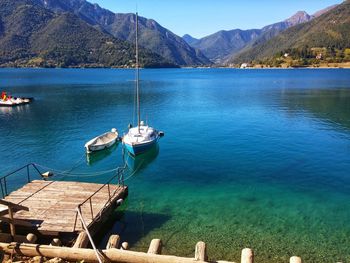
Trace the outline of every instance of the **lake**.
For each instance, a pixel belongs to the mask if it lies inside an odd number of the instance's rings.
[[[161,238],[164,244],[163,253],[184,256],[193,256],[195,244],[201,240],[207,243],[209,259],[239,261],[242,248],[249,247],[254,250],[257,262],[287,262],[292,255],[299,255],[307,262],[325,262],[350,261],[350,70],[342,69],[243,70],[233,69],[141,69],[141,117],[154,127],[165,132],[165,136],[159,141],[159,147],[135,160],[122,154],[122,144],[87,159],[83,146],[90,139],[115,127],[123,134],[134,118],[134,71],[113,69],[0,69],[0,87],[16,96],[36,97],[32,104],[13,108],[0,108],[0,171],[2,175],[30,162],[40,164],[43,170],[53,170],[60,179],[103,183],[114,174],[99,172],[112,170],[126,162],[129,168],[125,182],[129,187],[129,197],[114,216],[114,221],[106,226],[99,245],[105,245],[104,234],[117,233],[130,244],[132,250],[146,251],[152,238]],[[13,185],[20,186],[22,178],[17,178]]]

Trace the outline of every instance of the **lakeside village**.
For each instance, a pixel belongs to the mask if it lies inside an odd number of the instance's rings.
[[[273,57],[266,59],[256,60],[239,64],[230,64],[227,66],[234,68],[239,68],[243,69],[250,68],[350,68],[350,48],[341,49],[337,49],[333,47],[329,48],[310,48],[306,47],[301,49],[289,49],[283,52],[280,52]]]

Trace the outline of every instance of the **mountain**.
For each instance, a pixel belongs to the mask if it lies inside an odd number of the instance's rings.
[[[134,43],[135,29],[134,20],[134,14],[116,14],[103,8],[96,4],[92,4],[84,0],[35,0],[37,3],[46,8],[57,13],[70,12],[75,14],[89,24],[120,39]],[[187,66],[206,65],[211,63],[200,51],[196,50],[189,45],[180,37],[163,27],[153,20],[140,17],[139,21],[140,37],[140,45],[160,55],[166,59],[181,66]]]
[[[240,50],[245,47],[245,45],[251,41],[256,38],[261,34],[260,30],[254,29],[250,30],[246,30],[234,29],[236,30],[225,31],[223,30],[206,37],[200,39],[192,44],[192,47],[196,48],[202,51],[205,56],[206,56],[214,62],[219,63],[228,56],[234,52],[238,52]]]
[[[318,47],[343,49],[350,47],[350,1],[348,0],[306,23],[299,24],[288,29],[266,42],[260,43],[233,57],[230,61],[232,63],[237,63],[270,58],[277,54],[287,50],[298,49],[309,49]]]
[[[182,66],[187,66],[206,65],[211,63],[201,52],[197,52],[194,48],[190,47],[183,39],[161,26],[155,20],[139,17],[139,41],[140,45],[161,55],[170,61]],[[116,14],[115,19],[113,24],[106,27],[106,31],[112,32],[115,37],[131,42],[133,42],[135,38],[135,14]]]
[[[32,0],[0,0],[0,65],[5,66],[30,66],[59,67],[81,66],[92,67],[129,67],[133,65],[135,51],[133,46],[126,42],[115,38],[92,27],[82,20],[73,14],[69,13],[56,14],[38,5]],[[160,66],[169,64],[162,57],[143,49],[140,53],[142,63],[146,66]]]
[[[199,40],[195,38],[188,34],[185,34],[182,38],[190,45],[196,44],[195,43]]]
[[[242,51],[258,45],[265,42],[274,37],[288,28],[311,20],[323,13],[326,12],[335,7],[334,5],[318,12],[313,15],[309,15],[304,11],[299,11],[289,18],[283,21],[269,25],[259,29],[242,30],[238,29],[227,31],[220,31],[218,32],[195,41],[186,35],[184,39],[189,45],[202,51],[208,58],[217,63],[222,63],[236,54]]]
[[[289,18],[281,22],[276,23],[266,26],[261,29],[258,37],[247,43],[244,47],[239,50],[238,50],[231,52],[230,56],[226,57],[229,60],[234,56],[239,53],[245,52],[245,51],[258,45],[266,42],[272,38],[276,36],[285,30],[296,25],[304,23],[309,21],[315,18],[304,11],[298,11],[298,12]]]
[[[309,15],[307,12],[303,11],[298,11],[298,12],[289,18],[281,22],[276,23],[266,26],[261,29],[262,33],[261,35],[263,36],[265,35],[274,36],[278,34],[282,31],[290,27],[303,23],[307,22],[313,19],[313,16]]]

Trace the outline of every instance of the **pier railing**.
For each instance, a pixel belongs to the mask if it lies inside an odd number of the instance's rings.
[[[11,172],[0,178],[0,186],[1,190],[2,198],[5,198],[13,189],[16,184],[17,186],[22,182],[18,180],[24,179],[24,183],[30,183],[34,177],[31,173],[31,171],[35,170],[35,174],[39,175],[41,180],[43,178],[42,174],[35,164],[31,163],[30,163],[12,172]],[[9,184],[10,183],[13,185],[9,186]],[[13,182],[11,179],[14,178]],[[19,173],[21,175],[18,177]]]
[[[124,188],[124,173],[126,169],[126,165],[123,167],[117,167],[116,174],[112,177],[104,184],[92,194],[81,203],[77,207],[84,218],[91,222],[87,226],[89,229],[90,225],[101,219],[101,215],[106,208],[111,202],[115,196],[118,191],[122,188]],[[108,191],[108,198],[104,206],[99,209],[94,209],[94,205],[93,198],[103,191]],[[74,223],[73,231],[76,231],[76,229],[78,218],[78,212],[76,212]],[[97,214],[93,213],[98,210]]]

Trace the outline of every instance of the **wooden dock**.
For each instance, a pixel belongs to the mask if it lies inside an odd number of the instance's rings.
[[[116,203],[117,200],[125,197],[127,190],[127,186],[111,185],[105,185],[89,183],[57,181],[34,180],[9,195],[3,200],[29,208],[29,211],[20,210],[14,213],[14,219],[20,222],[28,222],[21,225],[32,228],[44,235],[57,235],[61,233],[70,233],[79,232],[83,230],[81,223],[77,216],[76,208],[80,205],[82,214],[87,225],[97,221],[99,216],[104,216],[100,213]],[[8,208],[3,206],[3,209]]]

